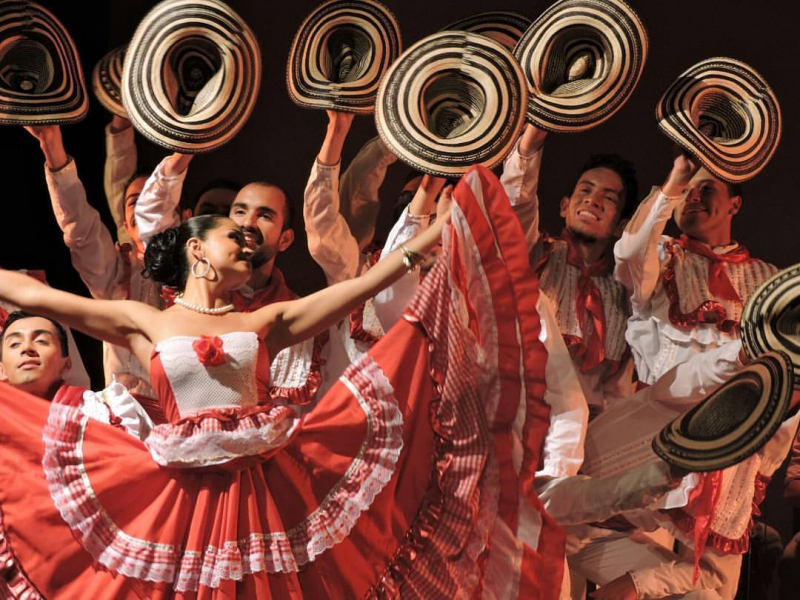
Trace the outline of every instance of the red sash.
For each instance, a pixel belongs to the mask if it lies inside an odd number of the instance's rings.
[[[572,235],[565,229],[561,233],[561,238],[568,243],[567,260],[568,264],[578,269],[580,273],[577,285],[577,290],[575,300],[575,309],[578,322],[583,332],[583,339],[576,355],[581,358],[581,371],[586,372],[600,364],[605,358],[605,339],[606,325],[604,308],[601,293],[591,278],[608,275],[611,265],[608,254],[604,255],[601,259],[588,266],[584,262],[576,246]],[[585,324],[590,318],[593,327],[591,333],[585,332]]]

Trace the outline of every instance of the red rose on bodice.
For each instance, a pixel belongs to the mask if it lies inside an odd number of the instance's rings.
[[[222,339],[216,336],[202,336],[193,342],[192,346],[195,351],[200,362],[205,366],[219,366],[225,363],[227,359],[223,350],[223,343]]]

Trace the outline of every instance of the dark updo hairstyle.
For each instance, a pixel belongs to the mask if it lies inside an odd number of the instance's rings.
[[[180,225],[155,235],[148,243],[145,251],[143,276],[151,278],[159,283],[177,288],[180,292],[184,290],[191,267],[188,262],[186,248],[187,241],[194,237],[205,241],[208,232],[216,228],[221,221],[229,217],[211,214],[194,217],[185,221]]]

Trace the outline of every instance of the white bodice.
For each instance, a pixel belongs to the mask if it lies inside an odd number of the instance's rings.
[[[165,339],[157,344],[156,349],[175,398],[177,408],[181,418],[209,409],[253,407],[258,401],[256,370],[259,347],[257,335],[252,332],[235,332],[215,336],[222,340],[226,362],[217,366],[206,366],[201,363],[192,344],[200,338],[189,336],[178,336]]]

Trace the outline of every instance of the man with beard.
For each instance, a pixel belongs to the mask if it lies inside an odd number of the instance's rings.
[[[277,255],[287,249],[294,241],[293,221],[294,217],[293,207],[283,191],[276,185],[264,182],[254,182],[244,186],[236,195],[230,209],[230,218],[244,230],[246,242],[254,252],[252,259],[253,270],[248,284],[234,293],[233,302],[238,311],[252,311],[273,302],[295,299],[297,295],[286,285],[282,272],[274,265]],[[175,153],[162,160],[148,180],[136,205],[135,217],[144,246],[156,234],[179,224],[177,209],[183,184],[192,155]],[[271,364],[271,395],[296,405],[308,405],[316,399],[322,383],[323,350],[327,344],[328,333],[285,349],[274,358]]]
[[[525,231],[531,253],[531,263],[540,277],[541,290],[554,302],[559,330],[569,347],[593,418],[605,408],[608,400],[627,396],[631,391],[632,370],[624,334],[628,313],[626,293],[623,287],[613,279],[612,243],[621,233],[636,202],[638,190],[633,164],[614,154],[593,155],[581,170],[571,195],[561,198],[560,213],[566,222],[559,238],[550,237],[539,229],[538,178],[546,132],[528,124],[516,147],[505,161],[501,181]]]
[[[84,187],[79,178],[74,159],[66,153],[59,125],[25,127],[39,142],[45,158],[45,174],[54,214],[70,251],[72,263],[93,297],[99,299],[132,299],[157,307],[161,306],[160,287],[142,275],[143,263],[143,246],[136,227],[134,209],[144,182],[144,177],[136,177],[125,186],[124,221],[126,232],[132,243],[115,244],[109,232],[102,222],[99,213],[88,203]],[[150,386],[148,369],[143,367],[128,349],[104,343],[104,371],[107,385],[115,378],[137,395],[148,410],[156,410],[155,394]]]
[[[745,247],[732,239],[732,221],[742,205],[741,189],[714,176],[693,157],[679,153],[663,186],[653,188],[648,197],[641,203],[615,247],[615,276],[630,293],[632,313],[626,334],[642,386],[660,386],[678,370],[696,364],[699,371],[677,383],[684,385],[717,374],[732,375],[743,365],[738,323],[748,296],[777,270],[774,266],[751,257]],[[797,425],[797,417],[786,422],[770,442],[748,460],[724,470],[707,473],[694,486],[684,482],[688,502],[681,503],[673,510],[654,514],[655,521],[647,527],[662,526],[677,538],[676,551],[682,560],[659,563],[647,556],[664,554],[664,550],[644,541],[638,530],[628,533],[588,527],[574,537],[569,565],[604,586],[593,596],[599,599],[651,597],[733,598],[736,592],[742,555],[749,546],[750,523],[768,480],[786,456]],[[603,428],[589,427],[589,435],[595,447],[617,444],[632,433],[622,404],[605,414]],[[678,239],[662,235],[672,214],[682,234]],[[671,402],[689,409],[695,402],[691,395],[675,394]],[[652,425],[640,419],[637,436]],[[653,430],[661,424],[652,422]]]

